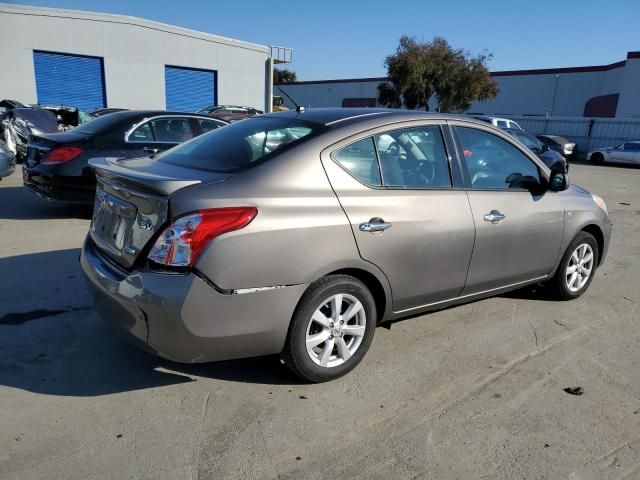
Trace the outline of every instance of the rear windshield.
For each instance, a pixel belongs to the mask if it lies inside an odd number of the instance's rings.
[[[316,134],[324,128],[322,125],[291,119],[268,117],[254,117],[231,124],[195,138],[156,156],[159,161],[174,165],[215,172],[234,172],[248,168],[268,159],[275,151],[279,152]]]
[[[71,130],[75,133],[80,133],[91,134],[99,132],[107,128],[109,128],[123,119],[123,117],[118,117],[116,113],[112,115],[105,115],[90,119],[84,123],[82,123],[76,127]]]

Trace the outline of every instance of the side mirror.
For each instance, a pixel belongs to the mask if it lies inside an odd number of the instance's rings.
[[[560,162],[556,162],[551,168],[551,172],[549,180],[549,191],[563,191],[567,189],[569,185],[568,177],[565,171],[565,166]]]

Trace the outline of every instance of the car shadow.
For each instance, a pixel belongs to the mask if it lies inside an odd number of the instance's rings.
[[[556,301],[551,292],[544,284],[533,284],[514,290],[500,294],[499,297],[515,299],[547,301]]]
[[[192,365],[179,364],[158,358],[139,350],[125,341],[100,320],[93,308],[78,261],[79,248],[0,258],[0,278],[6,279],[5,285],[0,291],[0,385],[48,395],[71,396],[97,396],[211,379],[245,383],[294,385],[301,383],[274,356]]]
[[[0,188],[0,219],[15,220],[36,220],[45,219],[68,218],[91,219],[91,207],[86,205],[58,203],[48,201],[39,197],[25,187],[21,186],[12,186]]]

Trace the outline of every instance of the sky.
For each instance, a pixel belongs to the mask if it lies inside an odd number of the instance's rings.
[[[627,51],[640,50],[640,0],[535,0],[528,2],[513,0],[468,0],[334,1],[282,0],[274,1],[234,0],[31,0],[7,2],[12,3],[103,12],[135,16],[260,44],[285,46],[294,49],[294,62],[288,67],[296,72],[299,80],[312,80],[385,76],[384,58],[395,51],[400,37],[405,34],[429,41],[435,36],[443,36],[456,48],[463,48],[475,53],[493,53],[489,68],[494,71],[596,65],[613,63],[625,59]]]

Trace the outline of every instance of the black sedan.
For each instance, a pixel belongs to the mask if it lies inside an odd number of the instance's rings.
[[[503,129],[532,151],[550,168],[559,162],[564,167],[564,171],[568,172],[568,164],[564,156],[557,152],[551,149],[545,144],[540,141],[533,135],[523,130],[515,129]]]
[[[549,149],[556,151],[562,155],[566,158],[574,157],[577,153],[576,148],[576,144],[573,142],[571,142],[565,138],[555,135],[535,135],[541,142],[549,147]]]
[[[95,193],[95,176],[88,162],[90,158],[105,157],[132,158],[152,155],[170,148],[180,143],[217,128],[224,126],[226,122],[200,114],[157,111],[122,111],[103,116],[63,133],[43,134],[31,137],[27,154],[27,159],[23,172],[23,180],[26,187],[40,196],[50,200],[88,204],[93,204]]]

